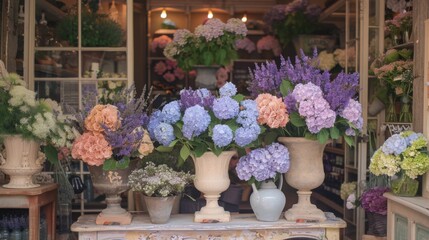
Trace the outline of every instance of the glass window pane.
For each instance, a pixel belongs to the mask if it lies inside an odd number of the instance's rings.
[[[78,61],[77,52],[71,51],[35,51],[35,77],[78,77]]]
[[[56,101],[62,105],[64,113],[69,113],[72,108],[77,110],[79,106],[79,97],[78,90],[79,88],[78,81],[35,81],[35,90],[38,98],[49,98]]]
[[[127,82],[125,81],[116,81],[111,80],[107,81],[98,81],[98,102],[102,104],[111,104],[115,98],[115,95],[117,95],[127,86]]]
[[[126,52],[116,52],[94,51],[83,51],[82,54],[82,73],[84,78],[112,78],[116,79],[121,78],[127,78],[126,72],[127,72]]]

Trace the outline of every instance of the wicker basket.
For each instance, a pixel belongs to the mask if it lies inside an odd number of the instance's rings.
[[[382,215],[377,213],[367,212],[366,211],[366,215],[368,220],[368,229],[367,234],[368,234],[381,237],[386,236],[387,232],[387,215]]]

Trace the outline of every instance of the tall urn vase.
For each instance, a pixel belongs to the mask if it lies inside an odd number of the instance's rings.
[[[310,202],[310,198],[312,193],[312,189],[316,188],[322,184],[325,176],[323,166],[323,152],[326,144],[322,144],[316,140],[312,140],[296,137],[281,137],[277,140],[288,148],[290,156],[290,169],[285,175],[285,179],[289,185],[297,189],[298,199],[298,203],[294,204],[291,209],[287,210],[285,213],[285,218],[290,221],[295,221],[298,219],[325,221],[326,219],[325,215],[322,210],[318,209],[315,205]]]
[[[206,205],[199,211],[195,212],[194,219],[195,222],[230,222],[230,212],[225,211],[223,207],[219,206],[218,202],[220,195],[223,191],[227,190],[230,184],[230,181],[228,173],[229,163],[231,159],[236,153],[235,151],[224,151],[218,157],[212,152],[206,152],[200,157],[193,157],[195,168],[195,175],[194,184],[197,189],[205,195]]]
[[[109,171],[104,171],[102,166],[89,166],[89,169],[94,188],[98,191],[97,192],[106,194],[106,201],[107,207],[98,215],[96,219],[96,223],[101,225],[109,223],[110,224],[115,223],[113,224],[127,225],[131,223],[132,219],[132,215],[126,210],[121,207],[121,194],[129,189],[128,182],[128,177],[132,171],[136,168],[137,162],[136,160],[131,160],[129,166],[125,169],[120,169]]]
[[[5,151],[0,154],[0,170],[2,171],[10,177],[10,182],[2,186],[6,188],[31,188],[38,187],[40,184],[34,184],[32,180],[32,176],[37,173],[41,172],[45,159],[45,155],[40,152],[40,145],[38,141],[23,138],[21,135],[5,135],[4,140]]]

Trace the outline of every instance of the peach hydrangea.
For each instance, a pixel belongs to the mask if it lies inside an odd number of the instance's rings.
[[[100,133],[104,132],[103,125],[109,129],[113,131],[117,130],[120,124],[119,117],[119,112],[116,106],[108,104],[109,105],[97,105],[93,107],[93,108],[85,120],[85,127],[88,131],[92,131]]]
[[[76,139],[72,147],[72,157],[75,159],[81,159],[89,165],[94,166],[99,166],[103,164],[105,160],[112,156],[112,148],[102,134],[100,134],[93,132],[86,132]]]
[[[259,113],[258,122],[261,124],[265,124],[271,128],[285,127],[289,120],[288,112],[287,111],[286,106],[282,99],[267,93],[263,94],[259,94],[255,101],[256,101]]]
[[[144,130],[144,136],[142,140],[138,149],[139,154],[140,152],[140,157],[143,157],[149,155],[154,150],[154,146],[147,130]]]

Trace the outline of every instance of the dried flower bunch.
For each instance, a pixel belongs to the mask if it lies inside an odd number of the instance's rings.
[[[156,166],[153,162],[147,162],[146,168],[141,169],[137,169],[132,172],[129,176],[128,184],[133,191],[142,192],[145,196],[162,197],[173,196],[178,195],[184,191],[185,186],[193,181],[194,176],[188,173],[180,172],[175,171],[164,164]]]
[[[236,40],[246,37],[247,29],[245,25],[240,19],[234,18],[229,19],[226,24],[218,19],[213,18],[206,21],[203,25],[199,25],[192,34],[188,29],[180,29],[175,32],[173,41],[168,44],[164,50],[164,54],[167,58],[176,60],[179,67],[186,71],[190,71],[194,65],[204,65],[208,66],[213,65],[219,65],[226,66],[230,64],[232,60],[237,59],[236,44],[235,46]]]
[[[89,165],[103,166],[104,171],[118,168],[122,169],[128,167],[129,162],[131,157],[144,157],[153,151],[153,145],[148,133],[145,129],[149,119],[148,114],[148,109],[153,101],[150,98],[150,91],[146,97],[145,89],[139,98],[134,98],[135,91],[133,87],[125,89],[113,98],[114,104],[96,104],[88,99],[95,95],[89,92],[83,111],[76,114],[74,123],[82,134],[74,141],[71,153],[74,159],[80,159]]]
[[[249,87],[252,96],[256,97],[259,112],[258,123],[269,127],[270,133],[265,134],[265,141],[269,143],[276,139],[278,135],[282,136],[301,137],[318,140],[323,143],[330,139],[336,139],[343,136],[349,145],[354,144],[353,136],[360,132],[363,123],[361,104],[355,98],[357,94],[359,77],[357,73],[349,74],[341,72],[331,82],[331,74],[327,71],[322,71],[317,68],[317,51],[312,58],[307,56],[301,51],[301,57],[296,56],[294,65],[290,59],[286,60],[282,57],[279,68],[274,61],[259,65],[256,64],[255,69],[251,72],[252,80]]]

